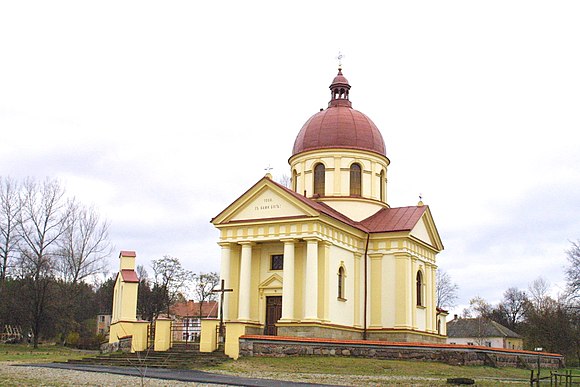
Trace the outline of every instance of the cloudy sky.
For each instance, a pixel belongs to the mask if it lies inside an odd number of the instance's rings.
[[[336,72],[338,51],[344,52],[343,69],[351,84],[352,106],[370,116],[383,133],[390,161],[388,193],[390,206],[415,205],[420,193],[431,208],[445,247],[438,263],[460,287],[459,311],[476,294],[496,303],[509,286],[525,287],[541,275],[560,291],[564,281],[565,251],[580,235],[580,4],[576,1],[412,1],[388,2],[296,1],[290,2],[220,1],[0,1],[0,176],[61,178],[69,194],[97,208],[111,223],[111,236],[117,250],[135,250],[142,265],[167,254],[180,258],[187,268],[197,271],[219,270],[218,233],[208,221],[264,175],[269,165],[275,178],[289,174],[288,160],[295,137],[306,120],[329,102],[329,85]],[[110,258],[110,271],[118,269],[116,255]]]

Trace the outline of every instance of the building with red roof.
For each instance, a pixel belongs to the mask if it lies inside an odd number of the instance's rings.
[[[331,97],[327,107],[312,115],[298,132],[289,160],[291,179],[290,187],[279,184],[268,173],[210,221],[220,231],[221,261],[221,276],[230,292],[224,293],[223,316],[226,328],[225,351],[232,357],[238,357],[238,338],[245,334],[253,334],[344,339],[361,339],[445,343],[445,312],[437,309],[435,291],[436,255],[444,249],[429,207],[420,202],[413,206],[393,208],[387,202],[387,171],[390,163],[382,133],[369,117],[353,108],[350,98],[351,85],[340,69],[330,85]],[[209,340],[205,345],[202,332],[202,350],[211,350]]]

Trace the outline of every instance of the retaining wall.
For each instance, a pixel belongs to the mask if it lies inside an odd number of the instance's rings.
[[[540,352],[522,351],[488,347],[442,344],[385,342],[380,341],[344,340],[290,337],[247,335],[240,337],[240,356],[273,356],[271,357],[308,355],[331,356],[344,356],[396,360],[435,361],[455,365],[474,365],[500,367],[536,368],[539,361],[542,368],[549,368],[556,369],[565,366],[563,355]]]

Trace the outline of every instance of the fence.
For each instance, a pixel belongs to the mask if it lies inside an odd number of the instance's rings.
[[[541,374],[541,370],[531,370],[530,383],[530,387],[537,386],[541,386],[542,384],[547,385],[548,381],[550,386],[554,386],[557,387],[562,386],[567,387],[576,386],[580,386],[580,375],[573,375],[572,371],[568,370],[560,371],[551,371],[550,375],[542,377]]]

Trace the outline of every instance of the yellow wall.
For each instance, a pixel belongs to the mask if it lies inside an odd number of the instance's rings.
[[[229,314],[224,318],[234,323],[238,318],[240,275],[241,243],[252,244],[250,294],[250,320],[243,323],[264,324],[265,318],[266,297],[283,293],[283,271],[270,270],[270,255],[284,253],[284,244],[281,240],[295,240],[294,307],[294,321],[304,320],[306,299],[314,293],[306,282],[306,239],[318,239],[317,316],[314,320],[335,326],[362,328],[364,320],[364,278],[366,233],[353,228],[326,216],[309,213],[294,197],[275,191],[275,187],[264,188],[258,185],[248,193],[248,198],[242,209],[227,209],[216,226],[220,231],[220,243],[227,243],[231,245],[229,285],[234,291],[228,295]],[[372,234],[367,257],[368,301],[367,326],[377,329],[419,330],[428,333],[436,333],[435,300],[435,260],[438,250],[434,246],[438,243],[431,224],[421,220],[416,228],[411,232]],[[363,175],[368,181],[362,185],[368,187],[370,196],[380,195],[380,184],[373,178],[378,176],[383,165],[380,161],[367,159],[358,161],[368,170]],[[343,192],[348,157],[331,157],[326,161],[339,178],[327,182],[327,187]],[[415,279],[417,269],[423,272],[423,307],[416,306]],[[337,299],[338,268],[342,265],[345,269],[345,301]],[[315,160],[295,160],[298,173],[304,176],[313,165]],[[271,198],[276,206],[271,213],[269,209],[255,209],[259,203]],[[228,219],[240,219],[255,215],[253,220],[229,223]],[[275,214],[289,218],[272,220],[269,216]],[[305,178],[301,185],[308,186],[309,178]],[[296,213],[301,211],[305,217],[296,218]],[[353,205],[346,200],[339,205]]]
[[[155,330],[154,351],[166,351],[170,349],[171,343],[171,320],[167,319],[159,318],[155,321]]]
[[[314,152],[307,152],[291,157],[289,161],[291,170],[297,173],[297,192],[303,195],[306,190],[306,196],[310,198],[313,194],[313,169],[316,164],[321,163],[325,165],[325,196],[333,199],[321,198],[321,200],[355,220],[362,220],[386,205],[386,182],[380,180],[380,171],[384,170],[386,179],[389,161],[386,157],[370,152],[356,150],[331,149],[327,150],[318,150]],[[352,205],[352,199],[348,198],[350,194],[350,166],[354,163],[358,163],[362,168],[361,185],[362,197],[370,200],[358,200],[356,205]],[[385,199],[381,204],[380,191],[380,184],[384,185]],[[340,197],[344,198],[345,203],[341,202]]]
[[[213,352],[218,348],[217,335],[216,331],[219,326],[219,320],[207,319],[202,319],[201,322],[200,350],[200,352]]]

